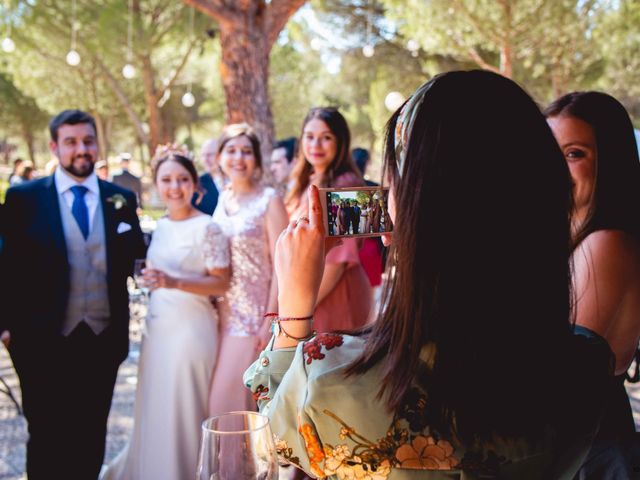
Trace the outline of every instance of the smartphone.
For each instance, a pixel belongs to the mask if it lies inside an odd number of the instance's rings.
[[[388,211],[388,187],[370,187],[324,188],[319,189],[323,212],[323,219],[327,236],[334,237],[369,237],[378,236],[392,231],[392,223]]]

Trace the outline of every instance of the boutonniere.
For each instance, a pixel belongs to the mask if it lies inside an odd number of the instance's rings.
[[[108,198],[107,197],[107,201],[114,204],[114,209],[118,210],[127,205],[127,201],[125,197],[121,194],[114,194],[114,195]]]

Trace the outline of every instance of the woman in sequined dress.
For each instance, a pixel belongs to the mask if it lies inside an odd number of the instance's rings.
[[[341,187],[364,186],[364,181],[350,155],[350,133],[346,120],[336,108],[317,107],[310,110],[303,123],[298,160],[292,174],[293,187],[287,197],[287,208],[291,219],[296,219],[307,212],[307,189],[311,184],[321,187]],[[371,286],[365,271],[360,261],[358,240],[352,238],[345,238],[340,246],[332,249],[326,256],[324,272],[314,315],[314,328],[319,332],[354,329],[364,325],[367,321],[372,301]],[[347,205],[342,205],[337,214],[337,226],[339,234],[348,233],[349,223]]]
[[[215,415],[231,411],[256,409],[256,404],[250,393],[243,385],[242,375],[270,336],[269,323],[264,321],[264,313],[277,311],[277,286],[274,280],[273,257],[276,240],[287,224],[287,214],[282,200],[273,188],[262,186],[259,181],[262,170],[259,140],[251,127],[246,124],[235,124],[225,127],[218,146],[218,162],[229,181],[227,189],[222,192],[213,219],[220,227],[229,240],[231,252],[231,277],[230,286],[224,298],[218,302],[221,330],[221,339],[217,364],[211,383],[209,402],[209,414]]]

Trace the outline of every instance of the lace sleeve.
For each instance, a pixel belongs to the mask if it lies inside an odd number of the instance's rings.
[[[230,261],[230,252],[229,241],[218,224],[214,223],[209,223],[207,227],[205,234],[203,249],[204,253],[205,265],[208,270],[223,268],[229,267]]]

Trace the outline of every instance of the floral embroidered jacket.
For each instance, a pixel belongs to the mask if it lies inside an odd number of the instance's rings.
[[[244,382],[252,391],[262,413],[269,417],[281,461],[294,464],[316,478],[372,480],[454,479],[463,480],[492,478],[511,479],[543,479],[551,461],[550,448],[535,447],[524,441],[499,442],[470,451],[458,446],[449,438],[431,430],[424,422],[423,412],[427,396],[416,387],[401,412],[391,416],[377,397],[381,377],[379,369],[374,367],[365,374],[344,378],[344,369],[363,351],[363,338],[326,332],[294,348],[271,351],[271,344],[246,372]],[[579,455],[573,455],[552,478],[572,478],[586,452],[585,448]]]

